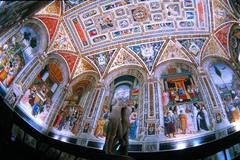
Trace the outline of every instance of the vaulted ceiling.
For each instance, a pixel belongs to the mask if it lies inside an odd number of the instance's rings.
[[[72,0],[58,1],[53,2],[33,16],[44,23],[48,31],[49,37],[49,46],[47,52],[50,53],[56,51],[66,60],[72,78],[76,77],[80,74],[89,71],[97,72],[102,77],[114,70],[125,65],[131,65],[141,67],[149,74],[154,71],[156,66],[168,60],[175,59],[180,59],[190,62],[196,66],[201,66],[204,59],[210,56],[216,56],[229,59],[228,37],[231,27],[238,20],[233,13],[234,12],[227,0],[127,0],[118,0],[114,1],[106,0]]]

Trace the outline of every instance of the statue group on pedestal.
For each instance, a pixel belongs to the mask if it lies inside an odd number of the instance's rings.
[[[129,132],[130,124],[129,118],[132,112],[132,108],[131,101],[126,102],[126,100],[122,98],[117,98],[113,104],[111,113],[109,119],[105,144],[103,150],[104,148],[105,153],[114,153],[119,147],[120,152],[120,154],[125,155],[129,154],[128,153],[129,136]]]

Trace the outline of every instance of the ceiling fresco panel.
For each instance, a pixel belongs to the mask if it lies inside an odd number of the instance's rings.
[[[190,53],[195,56],[197,56],[201,51],[207,39],[208,38],[206,38],[202,37],[204,38],[199,38],[183,39],[178,39],[177,41]]]
[[[91,3],[90,2],[84,6],[78,8],[64,17],[64,19],[75,41],[79,46],[78,48],[80,53],[87,53],[97,49],[116,45],[120,43],[125,43],[131,41],[142,40],[161,36],[184,35],[189,35],[208,34],[210,31],[210,17],[209,0],[176,0],[173,2],[163,0],[155,1],[135,1],[131,0],[119,1],[120,0],[112,1],[103,0],[101,1],[95,1]]]
[[[127,47],[139,56],[147,67],[149,71],[151,71],[153,67],[155,60],[162,47],[164,43],[164,41],[160,41],[162,42],[158,42],[146,43],[140,44],[129,46]]]
[[[61,1],[55,1],[53,2],[44,8],[42,9],[37,13],[35,14],[37,15],[41,15],[54,16],[59,17],[61,14]]]
[[[141,65],[137,59],[131,54],[124,49],[122,48],[117,55],[111,65],[109,71],[108,69],[108,73],[120,67],[127,65],[136,65],[141,66]]]
[[[88,1],[86,0],[63,0],[63,3],[64,11],[67,11],[83,3],[84,2]]]
[[[158,65],[163,62],[174,59],[180,59],[185,60],[191,62],[190,58],[181,50],[181,46],[180,46],[176,43],[175,43],[171,40],[170,40],[167,45],[159,59],[157,65]]]
[[[231,24],[228,24],[222,27],[222,28],[215,32],[215,36],[218,42],[220,43],[227,53],[229,53],[228,50],[229,52],[228,47],[228,36],[231,28],[233,24],[234,23],[229,23]]]
[[[228,59],[227,56],[221,47],[220,47],[215,39],[216,38],[211,38],[208,43],[204,51],[203,52],[201,60],[202,58],[202,60],[206,58],[206,57],[213,56],[223,57]]]
[[[205,45],[208,38],[204,37],[198,37],[200,38],[178,39],[176,43],[179,43],[187,52],[191,54],[194,59],[196,63],[200,64],[200,61],[201,53]]]
[[[59,52],[59,53],[65,60],[68,65],[70,72],[71,74],[73,70],[76,62],[77,60],[77,56],[76,55],[64,52]]]
[[[49,49],[49,51],[58,50],[66,50],[74,52],[76,52],[75,48],[74,48],[71,39],[70,41],[69,33],[68,35],[63,24],[62,22],[60,25],[59,23],[59,27],[55,37],[54,38],[54,39]]]
[[[112,57],[116,50],[112,49],[114,50],[111,50],[107,51],[94,54],[86,56],[88,57],[86,58],[88,58],[95,64],[99,71],[101,75],[103,75]]]
[[[51,42],[53,39],[55,31],[56,32],[58,25],[59,20],[57,18],[47,17],[41,16],[36,17],[41,20],[45,25],[48,31],[50,40]]]
[[[82,58],[80,58],[77,65],[76,66],[75,73],[74,71],[73,79],[84,72],[89,71],[95,71],[94,67],[88,62],[84,59]]]
[[[232,14],[230,10],[224,6],[220,0],[214,0],[212,1],[213,5],[213,9],[214,25],[214,30],[215,30],[222,25],[229,22],[236,21],[236,17]]]

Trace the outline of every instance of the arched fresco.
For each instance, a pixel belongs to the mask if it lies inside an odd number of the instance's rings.
[[[36,76],[33,80],[29,87],[26,90],[22,96],[19,103],[19,108],[22,110],[30,117],[39,124],[44,125],[42,124],[46,123],[47,117],[50,113],[51,107],[53,106],[57,99],[59,94],[59,89],[66,85],[68,78],[67,68],[65,62],[60,57],[56,55],[52,55],[51,58],[48,58],[45,63],[41,70]]]
[[[135,140],[137,136],[137,124],[138,126],[137,119],[137,113],[139,110],[138,105],[139,107],[139,102],[140,86],[139,82],[136,77],[129,75],[125,75],[117,78],[110,84],[110,93],[105,99],[101,113],[99,118],[97,124],[94,135],[98,138],[103,138],[103,140],[106,136],[109,114],[111,114],[112,107],[114,107],[114,104],[117,98],[121,97],[122,98],[126,101],[131,101],[132,108],[132,112],[130,116],[130,129],[129,138]]]
[[[198,74],[195,67],[187,62],[182,61],[182,63],[174,61],[170,61],[159,65],[155,72],[156,76],[160,78],[162,96],[163,116],[164,126],[162,126],[164,130],[164,134],[168,140],[168,138],[172,138],[189,137],[200,134],[205,133],[213,129],[212,127],[209,111],[203,100],[198,78]]]
[[[86,105],[90,92],[95,89],[96,85],[96,76],[93,75],[89,73],[85,73],[80,75],[71,82],[68,89],[66,97],[62,105],[62,106],[58,112],[53,124],[53,132],[59,134],[70,136],[77,136],[81,128],[81,126],[83,119],[84,112],[86,111]]]
[[[219,95],[220,95],[222,102],[225,113],[226,111],[227,120],[231,123],[238,121],[240,119],[239,106],[239,101],[240,91],[239,89],[240,81],[238,76],[233,70],[229,64],[222,60],[218,60],[214,59],[208,66],[209,68],[208,70],[209,76],[212,80],[217,89]]]
[[[20,28],[17,30],[13,36],[9,37],[7,41],[3,42],[0,43],[0,62],[1,60],[0,67],[0,83],[3,88],[9,88],[9,87],[21,71],[29,64],[31,60],[39,54],[43,52],[47,47],[47,39],[48,41],[46,29],[44,27],[39,21],[35,20],[29,20]]]

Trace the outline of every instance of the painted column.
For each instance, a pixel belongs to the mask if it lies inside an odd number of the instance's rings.
[[[145,133],[146,137],[145,140],[148,141],[154,141],[150,143],[154,143],[155,146],[154,147],[153,146],[154,150],[158,148],[158,144],[154,142],[158,142],[159,138],[159,135],[163,133],[160,132],[160,129],[163,125],[163,109],[161,97],[161,90],[160,83],[155,77],[151,76],[152,77],[148,77],[148,82],[146,83],[148,87],[147,92],[145,92],[145,98],[146,96],[145,103],[145,107],[148,106],[147,109],[147,115],[146,112],[144,113],[145,118],[147,116],[147,119],[145,119]],[[153,144],[147,144],[146,142],[145,146],[145,150],[147,149],[148,151],[149,147],[148,145],[153,145]]]
[[[80,100],[78,105],[82,106],[84,109],[85,104],[87,100],[88,94],[89,96],[89,91],[88,90],[90,89],[86,89],[86,90],[82,96],[82,98]]]
[[[99,114],[101,114],[101,109],[103,105],[104,101],[103,100],[105,96],[104,95],[105,91],[105,87],[103,83],[99,83],[97,88],[99,91],[99,93],[96,104],[95,105],[94,111],[92,119],[93,120],[91,126],[91,134],[93,135],[96,127],[98,116],[99,118]]]
[[[142,109],[143,107],[143,114],[142,112],[143,116],[143,128],[144,134],[140,136],[144,136],[141,138],[144,138],[147,134],[147,128],[148,122],[147,124],[148,116],[148,111],[149,103],[148,98],[149,100],[148,89],[148,84],[146,81],[143,85],[143,92],[142,99],[143,97],[143,101],[142,105],[143,103]]]
[[[80,124],[80,128],[78,136],[79,135],[84,131],[84,126],[88,124],[86,123],[89,123],[87,118],[90,110],[90,106],[93,99],[95,95],[95,89],[94,87],[91,91],[90,90],[84,106],[82,107],[84,107],[84,111],[82,120]]]
[[[105,91],[105,87],[103,83],[98,83],[97,88],[92,91],[92,95],[91,92],[88,97],[88,99],[86,103],[83,120],[81,123],[81,128],[82,130],[79,131],[79,134],[83,133],[84,129],[83,128],[87,125],[88,125],[88,132],[87,130],[88,136],[90,132],[91,134],[89,135],[94,135],[94,133],[98,116],[100,114],[103,103],[103,99]]]
[[[158,124],[156,126],[156,131],[157,131],[160,138],[163,137],[165,138],[164,133],[160,131],[162,131],[162,128],[164,128],[164,118],[163,107],[162,96],[162,92],[161,88],[160,81],[156,81],[154,85],[155,85],[155,90],[156,88],[155,94],[156,100],[155,104],[156,102],[157,107],[159,110],[157,116],[158,114]]]
[[[138,121],[139,121],[137,125],[138,125],[137,130],[137,137],[136,139],[140,141],[144,141],[143,140],[145,136],[146,134],[147,136],[147,119],[148,107],[148,103],[147,98],[148,100],[148,94],[146,93],[148,93],[147,89],[148,91],[148,86],[146,82],[142,83],[142,84],[140,88],[139,103],[137,104],[139,104],[138,108],[139,108],[137,115],[138,115]]]

